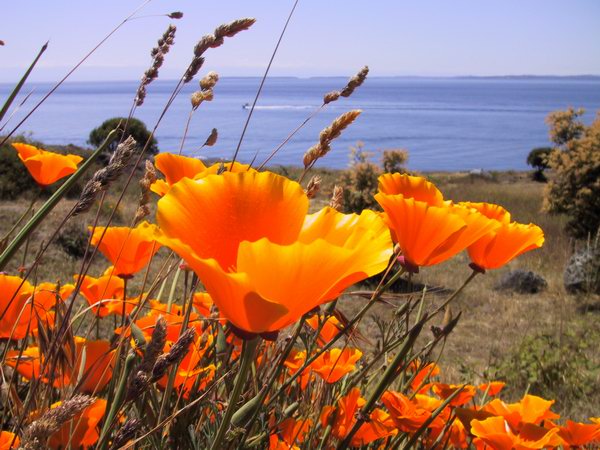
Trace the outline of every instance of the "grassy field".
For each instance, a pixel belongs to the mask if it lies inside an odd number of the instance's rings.
[[[517,221],[526,223],[533,222],[541,226],[546,233],[546,242],[543,248],[525,255],[503,268],[475,278],[453,305],[453,313],[463,312],[459,324],[446,343],[440,362],[443,380],[454,383],[468,380],[473,383],[498,376],[511,379],[514,398],[520,397],[526,390],[558,399],[556,410],[578,420],[595,413],[594,406],[600,404],[599,374],[600,356],[598,349],[598,313],[581,307],[583,300],[566,294],[562,284],[562,271],[571,251],[571,243],[563,231],[564,219],[541,212],[544,185],[530,181],[527,173],[499,173],[486,178],[456,173],[433,173],[428,175],[449,199],[493,202],[505,206]],[[462,254],[449,262],[421,270],[413,281],[454,291],[470,274],[467,254]],[[69,256],[59,244],[52,244],[31,280],[72,282],[72,275],[80,271],[81,259]],[[548,289],[540,294],[522,295],[493,289],[500,277],[508,271],[517,268],[531,270],[543,276],[548,281]],[[75,200],[64,199],[34,234],[25,260],[22,255],[7,270],[14,274],[20,263],[29,264],[42,243],[47,241]],[[25,197],[12,201],[2,201],[0,211],[0,232],[4,234],[29,205],[30,199]],[[128,224],[137,206],[139,191],[137,184],[133,182],[117,210],[115,224]],[[323,190],[313,201],[313,209],[326,203],[339,172],[319,168],[318,172],[323,178]],[[87,215],[74,219],[62,229],[63,234],[74,237],[86,235],[85,226],[91,223],[96,212],[95,206]],[[116,202],[119,190],[116,185],[107,195],[99,214],[101,226],[105,223]],[[339,302],[341,309],[349,315],[362,306],[363,300],[352,297]],[[150,266],[149,275],[150,280],[165,262],[168,252],[162,248]],[[98,277],[108,264],[100,254],[94,261],[88,274]],[[371,318],[363,323],[362,333],[369,338],[374,337],[374,322]],[[380,305],[373,309],[373,314],[390,318],[390,306]],[[430,307],[444,300],[444,295],[428,294],[425,304]],[[299,169],[280,168],[276,169],[294,179]],[[132,289],[139,290],[143,277],[136,277],[131,284]]]

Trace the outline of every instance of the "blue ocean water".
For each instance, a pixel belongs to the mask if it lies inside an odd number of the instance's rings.
[[[573,106],[587,109],[585,121],[589,123],[600,108],[600,79],[547,78],[513,79],[461,78],[375,78],[368,79],[349,99],[342,98],[319,113],[282,149],[272,163],[301,165],[303,153],[318,140],[319,132],[341,113],[351,109],[362,109],[362,116],[333,144],[333,149],[318,165],[340,169],[348,164],[349,147],[359,141],[364,142],[364,149],[375,152],[374,160],[382,149],[403,148],[409,151],[409,167],[416,170],[465,170],[481,168],[487,170],[526,169],[525,157],[533,147],[548,145],[548,128],[544,121],[549,112]],[[108,117],[127,116],[138,82],[82,82],[65,84],[23,125],[22,132],[31,132],[34,139],[53,144],[85,144],[90,131]],[[257,162],[262,161],[282,140],[320,105],[324,93],[345,86],[346,78],[268,78],[242,145],[239,160],[250,161],[258,151]],[[230,158],[238,142],[248,111],[241,106],[252,102],[259,84],[260,78],[222,78],[216,86],[214,101],[204,103],[194,115],[183,153],[197,156]],[[190,107],[189,96],[198,85],[192,81],[175,101],[158,129],[157,137],[161,151],[178,151]],[[149,87],[147,100],[135,115],[150,126],[155,123],[174,86],[174,81],[157,81]],[[22,92],[33,92],[28,101],[11,119],[10,128],[52,85],[32,82]],[[198,150],[214,126],[219,132],[219,140],[213,148]],[[4,98],[12,89],[12,85],[0,84],[0,98]]]

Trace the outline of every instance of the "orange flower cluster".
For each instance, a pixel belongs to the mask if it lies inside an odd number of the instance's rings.
[[[385,212],[385,219],[401,250],[404,264],[409,270],[417,271],[419,266],[429,266],[443,262],[467,248],[476,270],[483,271],[500,267],[524,252],[541,247],[544,241],[543,232],[538,226],[532,224],[526,225],[510,222],[510,214],[500,206],[484,203],[455,203],[444,200],[442,193],[430,182],[423,178],[396,173],[382,175],[379,179],[379,191],[375,198]]]

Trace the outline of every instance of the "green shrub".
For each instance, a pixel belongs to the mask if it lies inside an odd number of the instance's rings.
[[[600,226],[600,113],[591,125],[587,126],[578,119],[583,114],[583,110],[574,111],[572,108],[566,111],[558,111],[550,114],[547,119],[550,129],[550,137],[557,146],[557,151],[553,151],[548,159],[548,163],[553,172],[553,176],[548,184],[545,194],[545,209],[552,213],[562,213],[567,215],[570,219],[567,225],[567,232],[574,238],[584,238],[593,235]]]
[[[88,235],[80,224],[71,223],[66,226],[58,235],[56,239],[56,243],[65,253],[74,258],[82,258],[84,255],[88,240]]]
[[[594,353],[600,334],[592,325],[578,334],[568,331],[561,334],[551,332],[524,338],[522,342],[500,361],[493,361],[489,377],[507,382],[507,392],[518,398],[525,392],[547,398],[557,399],[560,404],[560,408],[570,410],[578,400],[585,400],[598,395],[598,383],[599,367],[597,357]]]
[[[117,138],[108,147],[106,152],[101,156],[101,160],[106,163],[116,148],[119,142],[128,137],[131,136],[135,139],[141,149],[151,136],[150,132],[141,120],[134,118],[129,119],[122,117],[116,117],[104,121],[101,125],[90,132],[88,143],[97,148],[102,144],[110,132],[114,129],[118,129]],[[147,156],[156,155],[159,151],[156,139],[152,137],[146,151]],[[126,122],[127,124],[127,131],[123,132]]]
[[[527,164],[533,168],[534,170],[532,177],[535,181],[545,182],[547,179],[543,171],[549,168],[548,162],[550,155],[554,149],[551,147],[538,147],[533,149],[532,149],[527,158]]]

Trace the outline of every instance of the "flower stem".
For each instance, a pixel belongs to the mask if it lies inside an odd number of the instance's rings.
[[[210,448],[212,450],[217,450],[222,448],[221,444],[228,429],[238,401],[253,361],[255,352],[260,342],[259,337],[252,340],[245,340],[243,343],[240,359],[240,366],[236,380],[228,401],[228,405],[225,414]]]

